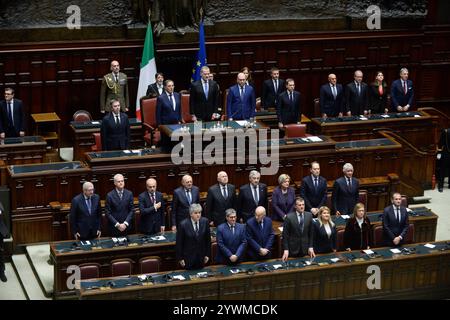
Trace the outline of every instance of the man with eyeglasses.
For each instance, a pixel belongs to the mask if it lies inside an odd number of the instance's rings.
[[[9,137],[21,137],[25,135],[26,121],[26,116],[24,110],[23,104],[21,100],[14,98],[14,89],[10,88],[5,88],[4,94],[6,99],[0,102],[0,114],[1,118],[0,125],[0,138],[3,139]]]

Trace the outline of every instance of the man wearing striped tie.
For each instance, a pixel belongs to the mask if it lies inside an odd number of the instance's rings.
[[[165,205],[162,193],[157,190],[157,183],[155,179],[149,178],[146,182],[146,190],[139,195],[138,199],[139,203],[140,219],[140,229],[139,227],[141,233],[151,235],[160,232],[164,232],[165,228],[165,219],[164,221],[165,213]]]
[[[109,221],[109,227],[111,235],[115,237],[120,236],[118,237],[126,236],[130,233],[134,233],[132,224],[134,218],[134,214],[133,193],[129,190],[125,189],[125,184],[123,174],[117,174],[113,177],[115,188],[107,194],[105,207],[106,215]]]

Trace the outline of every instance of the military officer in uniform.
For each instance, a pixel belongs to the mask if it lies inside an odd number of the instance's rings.
[[[120,66],[118,61],[115,60],[111,62],[111,73],[106,74],[103,78],[101,87],[100,102],[101,112],[103,113],[111,111],[110,106],[110,101],[114,99],[120,102],[122,112],[129,112],[129,98],[127,77],[126,74],[120,72]]]

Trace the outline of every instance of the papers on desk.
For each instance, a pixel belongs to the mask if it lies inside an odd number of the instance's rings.
[[[140,153],[140,149],[134,149],[130,151],[133,153],[139,154]]]
[[[276,270],[282,268],[282,265],[280,264],[276,264],[272,266],[274,267],[273,268]]]
[[[174,274],[173,279],[178,280],[184,281],[186,278],[182,275],[175,275]]]
[[[163,240],[165,240],[167,239],[163,236],[159,235],[160,236],[154,236],[149,239],[159,241]]]
[[[95,124],[96,125],[101,123],[98,121],[92,121],[91,124]]]
[[[360,116],[360,120],[368,120],[368,118],[363,116]]]
[[[395,254],[400,254],[401,252],[399,249],[395,248],[389,250],[391,251],[391,252]]]
[[[427,243],[428,244],[423,245],[426,247],[432,249],[436,247],[435,245]]]
[[[381,117],[385,118],[389,118],[390,116],[386,114],[382,114]]]
[[[375,253],[371,250],[369,249],[365,249],[367,250],[363,250],[364,253],[368,255],[373,254]]]
[[[301,138],[301,139],[306,142],[322,142],[323,140],[317,136],[309,136],[311,137]]]
[[[416,117],[418,118],[422,116],[417,114],[413,116]]]
[[[248,121],[244,120],[236,120],[235,122],[241,126],[243,127],[247,125],[248,123]]]
[[[85,241],[81,241],[81,244],[84,245],[91,245],[91,242],[87,240]]]
[[[197,275],[199,277],[205,277],[209,274],[206,272],[198,272]]]
[[[230,269],[230,272],[233,274],[237,274],[241,271],[238,269]]]
[[[126,154],[130,154],[132,152],[129,150],[124,150],[122,151]]]
[[[344,219],[348,219],[351,217],[348,215],[342,215],[340,216]]]

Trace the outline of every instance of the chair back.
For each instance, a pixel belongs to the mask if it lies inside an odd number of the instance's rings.
[[[100,278],[100,264],[98,263],[85,263],[79,265],[80,272],[80,276],[81,280],[96,278]]]
[[[133,267],[134,261],[130,259],[126,258],[122,258],[124,259],[116,259],[111,261],[111,275],[112,277],[121,276],[125,276],[133,274]]]
[[[182,119],[187,123],[192,122],[192,118],[190,112],[190,94],[188,93],[182,93],[181,96],[181,107]]]
[[[306,137],[306,125],[304,124],[287,124],[285,127],[285,138],[299,138]]]
[[[93,152],[97,152],[102,151],[102,145],[101,134],[98,132],[94,133],[93,132],[94,141],[94,145],[91,146],[91,149]]]
[[[374,241],[374,247],[379,247],[384,246],[383,233],[383,227],[382,225],[378,225],[373,229],[374,235],[373,237]]]
[[[159,272],[160,268],[161,259],[157,256],[150,256],[148,257],[144,257],[139,260],[139,273],[142,274]]]
[[[321,117],[320,106],[320,100],[319,98],[315,98],[313,101],[314,107],[313,106],[314,114],[315,116],[320,117]]]
[[[337,251],[341,251],[345,250],[344,245],[344,235],[345,229],[340,229],[337,231],[336,238],[336,247]]]
[[[409,224],[408,229],[406,236],[404,240],[404,244],[410,244],[414,243],[414,235],[415,231],[414,224]]]
[[[92,117],[90,113],[88,111],[84,110],[77,110],[73,115],[73,121],[78,122],[87,122],[92,121]]]
[[[157,98],[153,98],[147,99],[142,98],[140,99],[140,103],[142,118],[142,122],[154,128],[156,128],[156,106]]]

